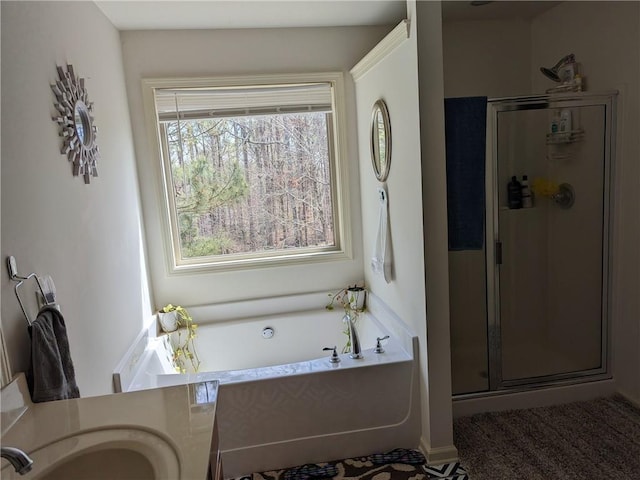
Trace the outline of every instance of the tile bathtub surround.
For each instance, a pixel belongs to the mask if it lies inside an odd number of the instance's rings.
[[[308,464],[290,468],[263,472],[237,477],[233,480],[319,480],[323,479],[346,480],[470,480],[468,474],[458,462],[436,465],[426,465],[424,457],[420,451],[408,449],[396,449],[384,454],[376,454],[364,457],[359,457],[324,463]]]

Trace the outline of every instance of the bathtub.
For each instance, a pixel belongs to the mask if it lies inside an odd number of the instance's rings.
[[[202,363],[198,373],[178,374],[172,371],[162,336],[141,336],[113,374],[116,391],[131,391],[214,379],[220,382],[217,417],[225,477],[235,477],[254,472],[381,452],[398,447],[418,447],[420,434],[420,411],[417,375],[417,338],[407,331],[405,325],[377,299],[369,298],[369,310],[360,316],[357,325],[364,358],[356,360],[340,352],[346,341],[341,310],[330,311],[320,308],[212,322],[203,320],[212,313],[196,308],[189,309],[199,326],[196,347]],[[340,356],[340,364],[329,363],[330,352],[322,349],[335,346]],[[384,353],[374,353],[376,338],[387,335],[391,337],[383,342]]]

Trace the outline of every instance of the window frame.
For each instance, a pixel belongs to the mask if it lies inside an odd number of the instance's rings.
[[[151,146],[151,162],[155,184],[157,203],[160,209],[160,220],[161,238],[154,240],[162,243],[167,273],[171,275],[199,273],[328,262],[353,258],[349,200],[348,169],[344,78],[343,72],[321,72],[304,74],[222,76],[187,78],[152,78],[142,79],[143,100],[148,133]],[[256,252],[215,257],[181,258],[175,204],[175,199],[171,196],[172,184],[171,173],[160,128],[155,98],[155,90],[175,88],[191,88],[283,85],[306,83],[330,83],[332,91],[332,113],[328,114],[328,119],[333,121],[328,126],[330,157],[331,191],[334,221],[334,247],[305,247],[290,252],[282,249],[278,253],[266,252]]]

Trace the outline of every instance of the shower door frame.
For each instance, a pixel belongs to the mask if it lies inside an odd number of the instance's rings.
[[[616,112],[617,91],[599,93],[584,93],[549,94],[488,99],[487,119],[486,186],[485,242],[487,294],[487,321],[489,392],[509,390],[527,390],[546,385],[578,383],[587,380],[596,380],[610,378],[610,358],[611,277],[610,266],[612,262],[611,242],[613,214],[612,209],[613,162],[615,158]],[[505,381],[502,377],[502,343],[500,315],[500,269],[496,261],[499,242],[498,165],[498,116],[499,112],[561,108],[585,107],[588,106],[604,106],[604,151],[602,259],[601,356],[600,367],[574,372],[561,373]]]

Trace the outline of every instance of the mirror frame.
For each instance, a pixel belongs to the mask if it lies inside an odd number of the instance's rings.
[[[82,176],[86,184],[90,183],[91,177],[98,177],[97,162],[99,158],[99,151],[96,140],[97,129],[94,123],[93,112],[93,103],[88,101],[88,96],[85,86],[85,79],[76,75],[72,65],[67,64],[66,72],[62,66],[57,67],[59,79],[55,84],[51,84],[51,88],[56,98],[54,105],[57,113],[51,119],[59,125],[59,136],[63,138],[60,153],[67,156],[68,161],[72,163],[72,172],[74,176]],[[77,118],[81,122],[82,130],[77,125]]]
[[[370,137],[370,143],[372,164],[375,176],[381,182],[385,182],[389,175],[391,160],[391,150],[392,144],[390,119],[387,106],[383,99],[378,99],[374,104],[372,110]],[[384,158],[380,158],[380,135],[384,134]],[[381,116],[382,122],[382,129],[379,128],[378,116]]]

